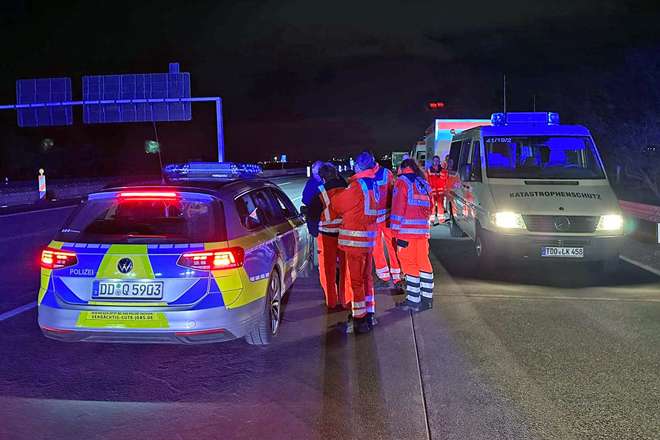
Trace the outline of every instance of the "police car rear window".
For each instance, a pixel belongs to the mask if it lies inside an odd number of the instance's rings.
[[[138,244],[169,243],[200,243],[226,240],[225,224],[222,203],[209,196],[196,194],[187,196],[178,194],[176,198],[169,199],[157,198],[130,198],[116,197],[90,198],[77,208],[57,236],[55,240],[67,242],[115,244],[114,243]]]

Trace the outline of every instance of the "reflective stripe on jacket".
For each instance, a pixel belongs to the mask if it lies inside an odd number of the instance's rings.
[[[331,206],[336,212],[342,216],[342,220],[339,230],[339,248],[346,250],[355,250],[370,251],[375,244],[378,230],[377,222],[380,194],[373,170],[367,170],[349,177],[349,185],[346,189],[337,191],[334,195],[329,195]]]
[[[428,182],[432,190],[435,195],[443,195],[445,191],[446,173],[441,167],[436,167],[432,166],[427,170]]]
[[[333,209],[332,209],[330,200],[334,195],[342,190],[342,188],[334,188],[327,191],[323,185],[320,185],[319,188],[321,200],[323,204],[323,209],[319,223],[319,232],[325,235],[337,237],[339,233],[339,227],[342,221],[341,216]]]
[[[430,204],[431,190],[429,185],[425,180],[418,176],[409,168],[400,175],[395,184],[393,192],[391,220],[392,234],[403,240],[407,238],[430,238],[430,233],[429,219],[431,212]]]
[[[377,223],[386,222],[386,225],[389,225],[389,218],[391,210],[391,199],[392,193],[396,179],[391,171],[387,168],[381,167],[377,164],[374,170],[375,178],[378,184],[380,196]]]

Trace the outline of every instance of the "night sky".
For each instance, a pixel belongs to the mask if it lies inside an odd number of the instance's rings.
[[[485,117],[501,109],[502,75],[507,74],[510,110],[531,111],[532,95],[537,95],[538,109],[563,112],[557,92],[584,66],[601,71],[616,65],[630,48],[657,42],[659,35],[654,3],[605,0],[406,2],[378,1],[216,2],[68,2],[4,1],[0,19],[0,36],[3,42],[3,62],[0,66],[0,103],[15,102],[15,79],[68,76],[73,78],[74,98],[81,98],[83,75],[166,72],[169,62],[179,61],[182,71],[191,72],[193,96],[222,96],[224,105],[226,152],[228,160],[252,161],[282,154],[301,160],[351,155],[362,148],[372,148],[380,154],[409,148],[434,117],[424,109],[428,101],[441,100],[447,105],[439,117]],[[62,163],[67,155],[88,164],[87,172],[108,173],[108,167],[123,167],[124,172],[137,173],[154,163],[143,151],[144,140],[153,138],[152,124],[83,125],[79,108],[72,127],[45,129],[16,129],[16,114],[7,110],[0,114],[2,169],[6,174],[16,148],[32,152],[30,165],[48,160],[63,176],[71,171]],[[158,124],[165,162],[190,159],[215,159],[215,114],[211,104],[193,104],[193,122]],[[44,137],[54,138],[56,148],[43,158],[37,146]]]

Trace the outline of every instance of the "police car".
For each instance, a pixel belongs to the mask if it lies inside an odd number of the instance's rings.
[[[261,170],[256,166],[227,163],[190,163],[166,167],[168,183],[153,185],[135,185],[105,189],[91,194],[80,204],[54,239],[41,254],[41,285],[38,295],[38,322],[45,336],[62,341],[193,344],[228,340],[243,337],[252,345],[267,345],[278,332],[282,314],[282,297],[300,275],[310,270],[312,240],[306,228],[304,219],[281,189],[267,180],[253,176]]]

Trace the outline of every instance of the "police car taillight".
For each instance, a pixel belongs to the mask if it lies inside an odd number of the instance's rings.
[[[68,251],[64,251],[56,249],[47,248],[42,251],[41,258],[41,267],[48,269],[59,269],[76,265],[78,261],[76,253]]]
[[[216,270],[236,268],[243,266],[244,256],[244,250],[240,246],[226,249],[202,251],[182,254],[177,263],[179,266],[200,270]]]
[[[126,191],[118,193],[119,197],[124,199],[145,200],[160,200],[175,199],[180,197],[179,193],[168,191]]]

